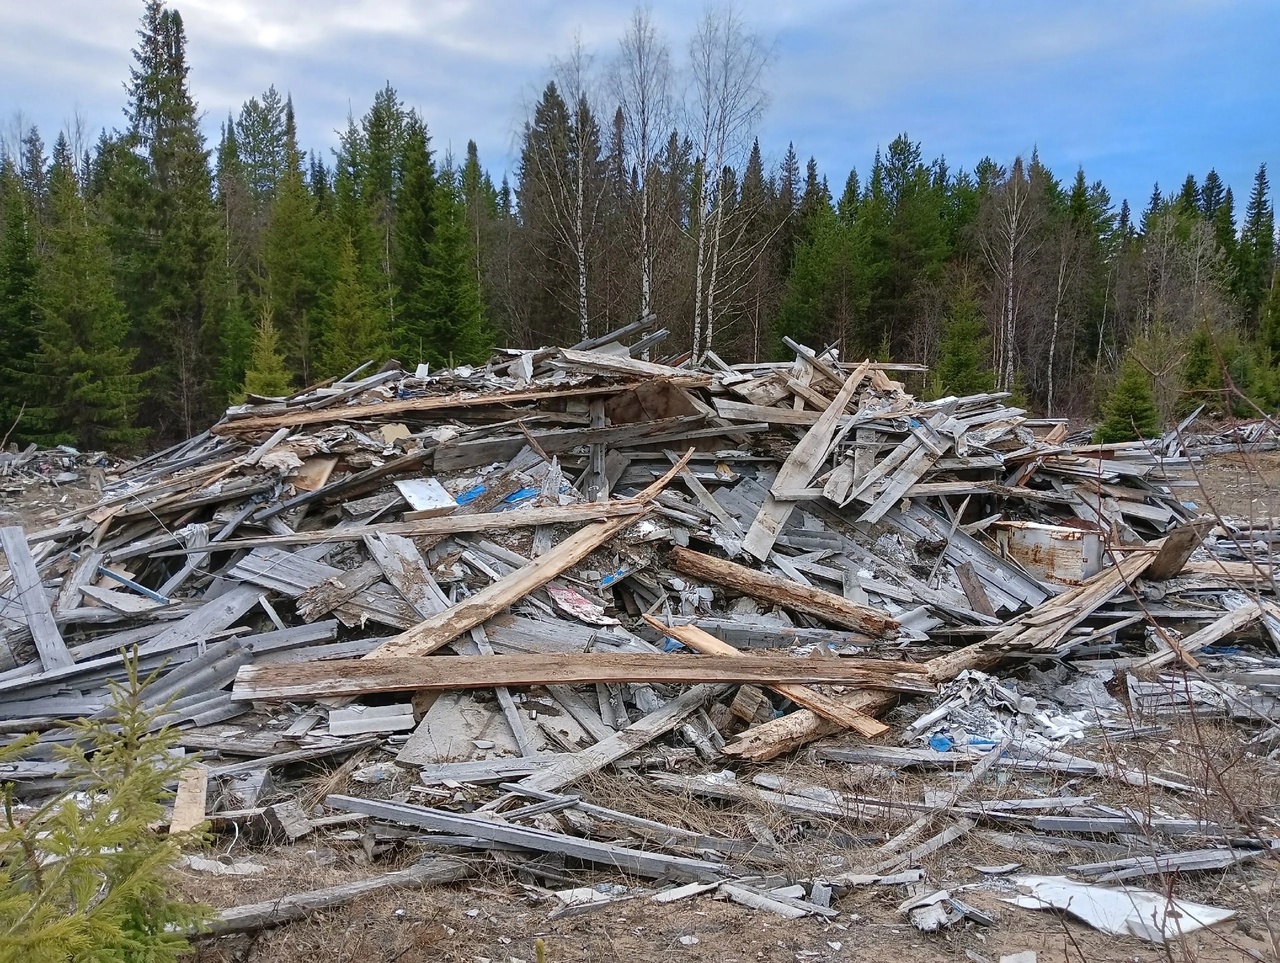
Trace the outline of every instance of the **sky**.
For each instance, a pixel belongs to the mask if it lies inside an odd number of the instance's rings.
[[[744,0],[737,8],[772,53],[765,81],[770,101],[758,129],[765,160],[776,164],[792,141],[802,161],[813,155],[837,196],[851,167],[866,172],[876,149],[903,132],[921,144],[926,160],[944,154],[951,167],[971,169],[984,155],[1004,164],[1037,148],[1043,161],[1068,184],[1079,166],[1140,212],[1157,180],[1167,192],[1213,168],[1235,189],[1240,213],[1259,163],[1280,164],[1280,0]],[[226,114],[272,84],[293,95],[303,148],[329,153],[349,111],[361,115],[387,80],[426,118],[437,151],[462,154],[471,138],[495,180],[514,168],[519,128],[559,58],[579,39],[600,72],[609,66],[635,5],[623,0],[173,0],[186,25],[191,82],[212,147]],[[0,132],[9,139],[19,120],[39,125],[47,144],[78,115],[91,143],[100,129],[123,125],[124,88],[143,0],[0,0]],[[703,7],[691,0],[653,0],[649,8],[679,67]]]

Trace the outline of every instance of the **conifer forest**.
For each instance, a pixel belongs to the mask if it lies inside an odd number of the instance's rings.
[[[1153,403],[1160,423],[1203,402],[1222,414],[1271,411],[1280,401],[1280,315],[1273,206],[1265,164],[1250,184],[1226,184],[1214,170],[1195,171],[1140,198],[1118,198],[1086,170],[1055,168],[1052,156],[942,158],[904,131],[853,170],[821,170],[799,144],[761,144],[756,135],[769,98],[769,45],[735,12],[708,11],[691,36],[663,39],[642,9],[609,50],[566,45],[517,134],[518,156],[512,176],[493,177],[477,144],[452,157],[432,144],[431,122],[388,83],[350,116],[335,149],[299,143],[296,119],[307,107],[305,92],[267,88],[212,128],[193,95],[180,9],[146,0],[124,90],[124,116],[115,129],[18,130],[0,153],[0,421],[9,441],[128,451],[194,434],[247,394],[278,396],[373,361],[443,366],[482,362],[495,346],[572,345],[652,313],[672,333],[661,348],[668,358],[717,356],[728,362],[794,357],[782,339],[838,349],[842,358],[925,363],[931,370],[912,389],[929,397],[1000,389],[1037,414],[1103,421],[1112,405]]]

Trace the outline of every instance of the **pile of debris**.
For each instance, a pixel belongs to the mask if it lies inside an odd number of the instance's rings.
[[[122,677],[129,652],[154,679],[147,694],[193,759],[179,789],[171,823],[290,839],[319,832],[375,855],[400,849],[520,860],[532,877],[555,883],[567,913],[639,896],[665,902],[710,892],[785,916],[837,916],[839,896],[858,886],[909,886],[902,908],[922,928],[992,920],[957,894],[924,886],[920,860],[979,827],[1011,848],[1081,848],[1078,834],[1148,842],[1141,856],[1111,842],[1082,847],[1112,857],[1067,867],[1081,881],[1108,882],[1235,865],[1267,854],[1276,823],[1266,800],[1207,821],[1197,807],[1218,788],[1124,766],[1113,745],[1163,737],[1170,713],[1228,716],[1255,729],[1258,754],[1280,754],[1280,663],[1265,650],[1280,641],[1268,536],[1202,517],[1177,496],[1177,474],[1198,456],[1184,441],[1190,421],[1154,443],[1071,446],[1065,422],[1030,418],[999,393],[919,402],[892,375],[912,366],[845,362],[794,343],[794,362],[729,366],[711,353],[702,367],[639,360],[663,339],[650,320],[573,348],[502,352],[484,367],[351,374],[283,399],[252,398],[202,435],[124,467],[106,481],[98,501],[36,532],[0,528],[8,570],[0,603],[0,733],[41,732],[29,757],[0,770],[25,799],[60,791],[67,721],[109,712],[109,683]],[[828,856],[804,878],[779,871],[784,836],[747,816],[739,833],[713,833],[594,803],[570,788],[608,768],[653,792],[710,800],[734,813],[762,806],[802,826],[818,819],[873,829],[876,844],[858,864]],[[964,775],[913,800],[852,794],[742,764],[772,760],[830,735],[812,754],[829,768],[889,778],[919,769]],[[1024,904],[1087,906],[1079,881],[1013,875],[1014,863],[987,882]],[[220,933],[267,925],[355,895],[343,889],[224,912]],[[299,766],[333,759],[359,790],[304,809],[291,786]],[[476,863],[439,857],[360,885],[405,886],[463,878]],[[1131,785],[1181,814],[1104,806],[1079,790],[1087,779]],[[682,884],[617,894],[574,875],[584,865]],[[999,772],[1025,778],[1025,798],[972,799]],[[1163,940],[1172,930],[1146,916],[1144,937]]]

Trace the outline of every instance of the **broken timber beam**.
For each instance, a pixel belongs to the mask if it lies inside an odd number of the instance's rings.
[[[758,572],[740,565],[677,546],[672,553],[673,566],[683,574],[732,589],[745,595],[808,614],[840,626],[877,637],[893,638],[897,633],[900,624],[884,611],[856,604],[832,593],[775,576]]]
[[[725,658],[721,652],[703,655],[626,653],[554,654],[420,658],[380,658],[373,660],[329,660],[297,664],[241,666],[232,696],[238,700],[320,699],[399,691],[480,689],[500,686],[525,687],[538,685],[637,682],[676,684],[717,683],[754,683],[789,689],[786,694],[800,705],[804,695],[791,696],[790,690],[811,683],[854,685],[920,693],[934,691],[923,683],[919,666],[914,674],[905,663],[839,658],[815,660],[797,659],[786,654],[744,655],[723,643],[718,643],[742,658]],[[832,708],[830,716],[870,736],[885,731],[884,725]],[[651,624],[681,640],[703,632],[692,625],[667,629],[653,619]],[[811,701],[830,701],[829,696]]]
[[[888,726],[832,697],[808,687],[808,683],[822,681],[812,677],[795,683],[783,680],[763,681],[767,686],[795,703],[830,721],[869,737],[881,735],[888,730]],[[698,652],[705,653],[706,657],[720,658],[727,663],[741,663],[753,659],[694,625],[667,626],[651,616],[643,615],[644,620],[653,627]],[[824,663],[831,659],[803,660]]]
[[[347,904],[365,895],[385,890],[419,888],[429,885],[458,882],[474,874],[472,869],[463,862],[442,858],[434,858],[407,869],[329,888],[290,894],[271,900],[238,906],[220,911],[210,924],[203,936],[220,936],[237,933],[249,933],[299,919],[317,911]]]

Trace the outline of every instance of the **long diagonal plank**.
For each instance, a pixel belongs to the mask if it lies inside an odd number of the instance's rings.
[[[514,604],[578,563],[644,515],[647,506],[687,464],[693,453],[692,447],[679,462],[631,501],[642,505],[642,514],[610,520],[587,526],[560,543],[552,550],[450,607],[425,619],[420,623],[387,641],[366,658],[425,655],[436,650]]]

